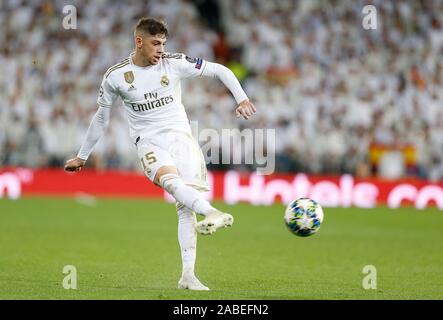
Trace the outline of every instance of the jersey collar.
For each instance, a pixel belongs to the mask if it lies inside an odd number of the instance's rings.
[[[133,56],[135,53],[135,51],[133,51],[129,56],[129,61],[131,66],[135,68],[137,68],[141,70],[147,70],[153,67],[155,67],[155,65],[145,66],[147,67],[142,67],[138,66],[133,63]],[[161,64],[161,61],[160,62]]]

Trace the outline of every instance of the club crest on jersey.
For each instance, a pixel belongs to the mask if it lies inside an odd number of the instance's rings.
[[[127,71],[129,72],[125,72],[124,75],[125,81],[130,84],[134,81],[134,75],[132,71]]]
[[[161,81],[160,82],[163,87],[165,87],[169,85],[169,80],[167,76],[165,75],[161,77]]]

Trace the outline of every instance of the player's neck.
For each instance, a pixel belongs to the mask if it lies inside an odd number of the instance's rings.
[[[134,65],[141,67],[144,67],[151,66],[151,64],[148,60],[144,58],[140,52],[136,51],[133,55],[132,57],[132,61]]]

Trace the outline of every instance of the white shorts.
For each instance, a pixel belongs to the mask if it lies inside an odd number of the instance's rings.
[[[153,182],[158,169],[164,166],[173,166],[177,168],[178,172],[184,183],[193,187],[202,192],[209,191],[209,186],[207,180],[207,171],[204,157],[198,144],[190,133],[176,131],[166,131],[153,138],[141,138],[136,145],[138,156],[141,162],[142,167],[145,175]]]

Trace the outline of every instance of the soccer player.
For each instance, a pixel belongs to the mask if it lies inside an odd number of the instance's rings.
[[[205,76],[220,79],[233,95],[238,105],[235,111],[236,116],[247,119],[256,112],[256,108],[249,100],[235,76],[229,69],[220,64],[208,62],[200,58],[189,57],[180,53],[168,54],[164,50],[168,34],[167,26],[163,22],[153,18],[143,18],[138,21],[134,32],[135,50],[124,60],[108,69],[103,78],[97,100],[99,107],[91,122],[84,141],[76,157],[67,161],[65,165],[65,171],[79,172],[84,165],[97,142],[102,135],[109,121],[111,108],[118,96],[122,99],[128,118],[131,138],[134,142],[145,175],[156,185],[164,189],[175,198],[178,217],[178,238],[181,250],[182,262],[182,275],[177,286],[182,289],[199,290],[210,290],[196,278],[194,271],[196,255],[197,232],[201,234],[211,234],[220,228],[232,226],[234,220],[232,215],[219,211],[204,199],[201,192],[208,191],[205,161],[199,146],[192,136],[187,116],[181,100],[180,79]],[[197,223],[195,213],[203,215],[204,219]]]

